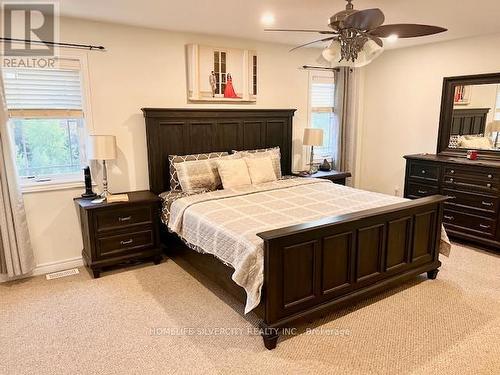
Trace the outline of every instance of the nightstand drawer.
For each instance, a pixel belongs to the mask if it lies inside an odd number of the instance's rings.
[[[139,224],[147,224],[152,222],[152,217],[151,206],[144,206],[140,207],[131,207],[121,208],[118,210],[111,210],[109,209],[100,211],[96,215],[96,221],[97,229],[99,232],[107,230],[112,230]]]
[[[127,252],[155,245],[154,244],[154,234],[152,230],[143,231],[132,233],[128,233],[112,236],[99,238],[97,241],[97,248],[98,256],[103,257],[120,255],[117,253]]]

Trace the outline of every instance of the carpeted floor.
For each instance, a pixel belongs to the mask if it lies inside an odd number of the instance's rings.
[[[80,275],[51,281],[38,277],[0,285],[0,374],[197,374],[276,373],[397,374],[500,374],[500,256],[462,246],[454,245],[451,257],[442,259],[443,265],[436,281],[427,280],[423,276],[394,291],[332,314],[322,320],[300,327],[298,335],[282,338],[274,351],[266,351],[259,335],[252,335],[252,317],[246,318],[241,315],[241,307],[202,277],[195,278],[170,259],[158,266],[149,265],[105,274],[101,279],[93,280],[83,268]]]

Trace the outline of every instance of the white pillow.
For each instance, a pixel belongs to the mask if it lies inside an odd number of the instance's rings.
[[[279,147],[272,147],[274,148],[260,149],[253,150],[237,151],[233,150],[234,155],[241,155],[241,157],[259,158],[264,157],[271,157],[276,177],[280,180],[282,176],[281,165],[281,155]]]
[[[220,159],[216,161],[219,175],[221,179],[222,183],[224,189],[228,189],[247,185],[251,185],[252,182],[248,170],[247,163],[242,159],[226,159],[224,160]]]
[[[484,149],[490,149],[493,147],[493,143],[491,139],[487,137],[479,137],[461,136],[458,140],[458,146],[463,148]]]
[[[253,158],[245,157],[243,160],[246,162],[252,185],[268,182],[275,181],[278,179],[275,173],[271,157],[267,157]]]

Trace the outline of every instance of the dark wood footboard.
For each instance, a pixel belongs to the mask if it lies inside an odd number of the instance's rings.
[[[263,335],[266,346],[270,349],[276,345],[277,336],[275,328],[288,327],[300,320],[323,313],[327,310],[388,288],[416,275],[427,272],[430,278],[435,278],[440,265],[439,256],[443,202],[448,198],[437,195],[430,197],[325,219],[315,222],[264,232],[258,234],[264,241],[264,287],[262,300],[264,313],[262,326],[267,329]]]

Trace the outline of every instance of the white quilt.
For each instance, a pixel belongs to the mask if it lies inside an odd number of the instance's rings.
[[[195,249],[213,255],[235,269],[232,278],[239,286],[244,288],[247,294],[245,313],[249,312],[259,304],[263,282],[263,240],[255,234],[265,231],[316,220],[326,217],[339,215],[394,204],[406,200],[401,198],[352,188],[334,184],[326,180],[306,178],[280,180],[255,186],[222,190],[180,198],[171,203],[168,228],[176,233]],[[441,250],[449,253],[449,242],[443,228]]]

